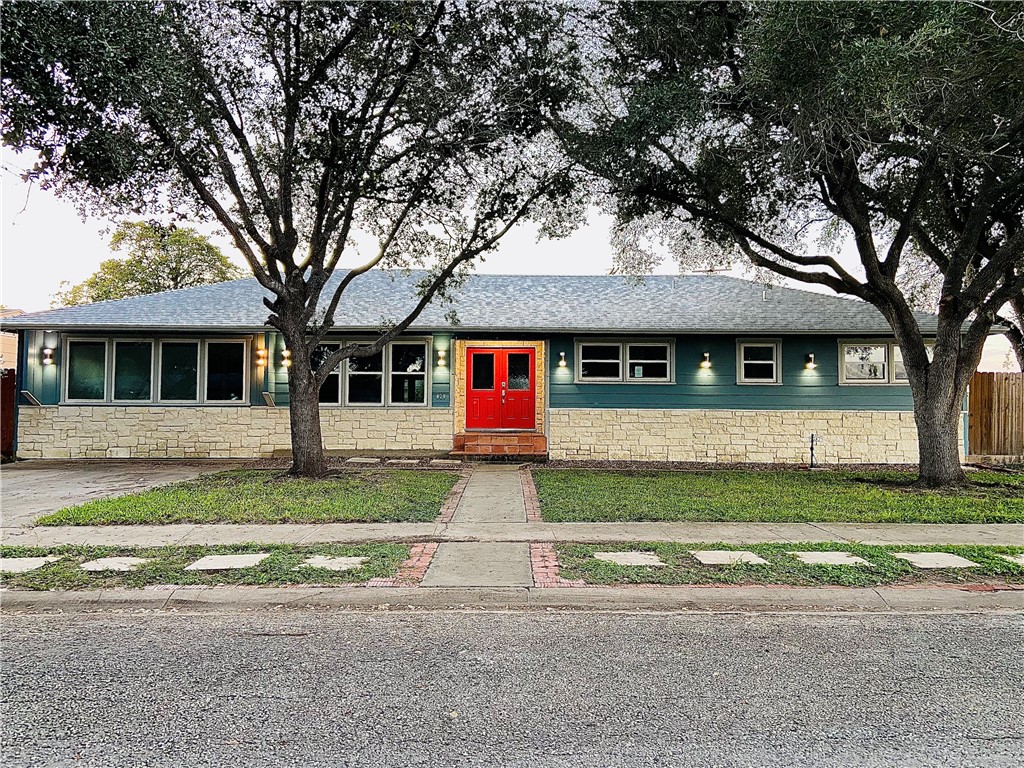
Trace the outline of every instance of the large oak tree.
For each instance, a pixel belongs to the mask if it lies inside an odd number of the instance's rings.
[[[325,470],[318,406],[318,386],[345,358],[373,355],[411,323],[430,300],[443,299],[474,258],[492,248],[514,223],[532,215],[557,228],[556,208],[569,187],[566,166],[545,142],[538,107],[557,105],[565,95],[558,52],[551,42],[562,9],[537,3],[461,2],[278,2],[274,0],[197,0],[193,2],[6,2],[2,56],[3,142],[41,154],[33,178],[104,212],[159,211],[213,216],[225,229],[268,295],[269,324],[281,332],[295,362],[289,373],[293,473],[316,476]],[[427,267],[415,308],[386,326],[372,343],[349,345],[327,355],[317,354],[347,287],[369,269],[383,267]],[[357,268],[338,269],[358,256]],[[395,310],[384,306],[373,322]]]
[[[921,2],[681,3],[610,3],[579,23],[592,29],[594,64],[585,103],[552,117],[570,153],[606,184],[614,203],[626,269],[650,267],[653,239],[692,265],[695,255],[728,262],[742,259],[779,276],[820,286],[873,304],[887,319],[903,354],[913,398],[920,453],[919,483],[931,487],[966,483],[958,454],[958,428],[965,394],[997,315],[1005,305],[1023,306],[1024,270],[1024,17],[1013,3]],[[928,263],[939,278],[938,327],[931,356],[903,280],[911,257]],[[857,262],[843,261],[818,235],[853,244]]]

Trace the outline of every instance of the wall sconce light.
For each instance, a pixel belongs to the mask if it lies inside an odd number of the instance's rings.
[[[54,350],[48,347],[42,349],[42,363],[45,367],[53,364],[53,356]]]
[[[710,352],[703,352],[703,359],[700,363],[700,368],[705,369],[709,369],[713,366],[710,360]]]
[[[561,351],[558,363],[558,368],[567,368],[566,354],[564,351]]]
[[[437,349],[437,367],[442,368],[447,367],[447,350],[441,349]]]
[[[267,364],[267,360],[268,354],[266,349],[258,349],[256,352],[256,365],[259,367],[263,367]]]
[[[292,364],[292,354],[290,350],[286,349],[282,351],[282,359],[281,363],[284,368],[290,368]]]
[[[807,355],[807,361],[804,367],[808,370],[813,370],[817,368],[817,364],[815,361],[815,353],[811,353]]]

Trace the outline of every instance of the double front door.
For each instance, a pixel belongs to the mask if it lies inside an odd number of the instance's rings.
[[[467,402],[466,429],[491,429],[532,430],[535,426],[535,402],[536,392],[535,369],[535,348],[477,348],[469,347],[467,351],[466,380]]]

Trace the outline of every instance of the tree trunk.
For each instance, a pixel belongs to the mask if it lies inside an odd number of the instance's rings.
[[[959,428],[961,417],[959,402],[951,411],[945,403],[926,403],[925,407],[916,409],[915,417],[917,424],[919,451],[919,470],[918,485],[929,488],[953,487],[967,485],[967,478],[961,465]]]
[[[292,353],[292,366],[288,369],[290,402],[289,408],[292,455],[291,475],[314,478],[322,476],[327,470],[323,446],[319,404],[319,391],[310,367],[310,356],[304,342],[288,346]]]

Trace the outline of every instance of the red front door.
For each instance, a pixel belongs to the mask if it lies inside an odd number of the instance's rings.
[[[467,352],[466,381],[467,401],[466,424],[467,429],[497,429],[532,430],[535,426],[535,350],[531,348],[469,348]]]

